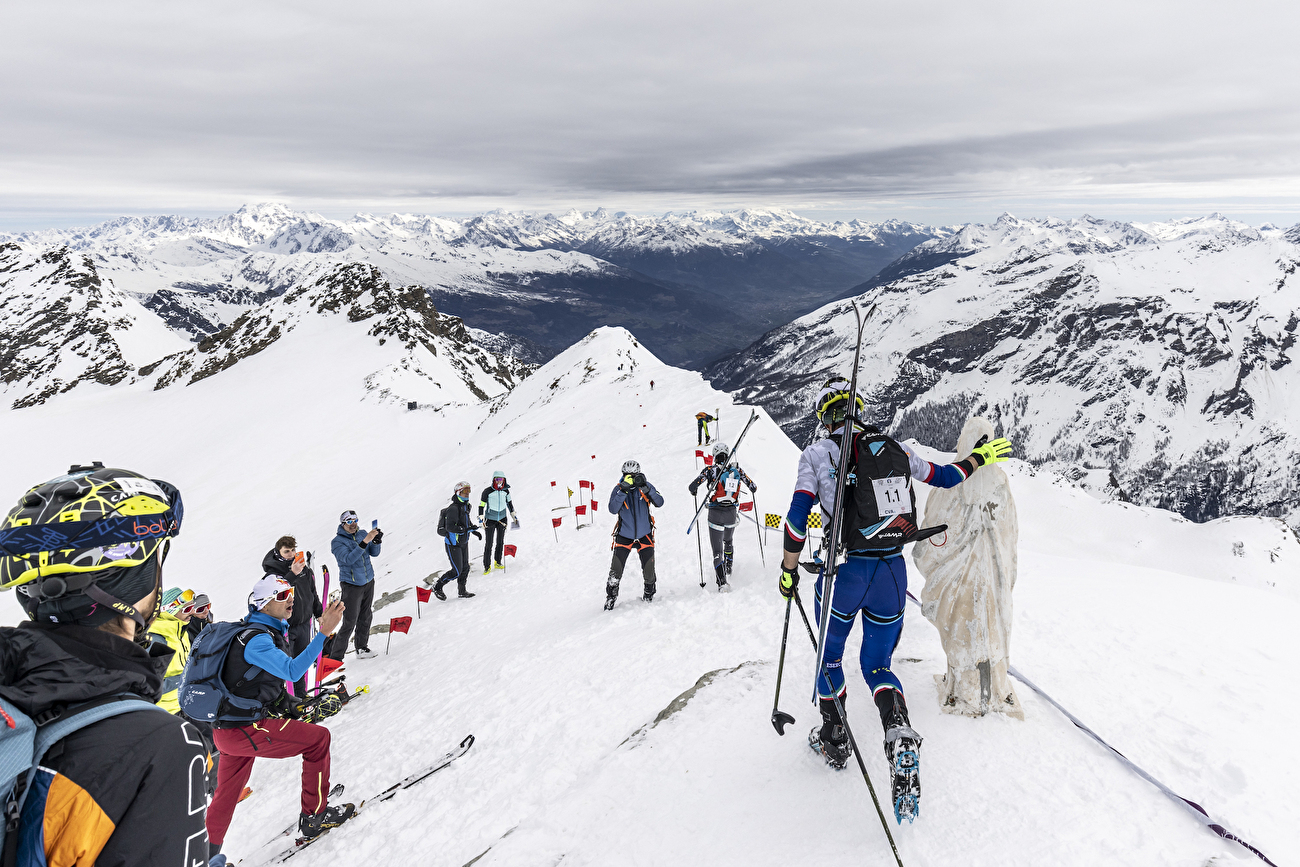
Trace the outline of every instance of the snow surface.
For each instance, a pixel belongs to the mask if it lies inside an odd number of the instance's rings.
[[[507,538],[520,549],[503,574],[470,576],[475,599],[428,603],[408,635],[372,637],[377,659],[347,662],[348,681],[374,690],[333,720],[333,778],[358,802],[426,763],[473,731],[478,743],[452,767],[362,815],[302,854],[299,865],[393,860],[435,865],[893,863],[858,772],[833,773],[808,750],[813,656],[798,621],[792,623],[781,707],[799,720],[781,739],[768,724],[784,606],[776,591],[777,533],[762,566],[752,524],[739,527],[733,594],[700,588],[695,543],[683,533],[694,507],[684,488],[696,471],[693,413],[721,408],[722,438],[734,437],[748,413],[692,373],[664,366],[623,329],[601,328],[495,401],[413,413],[366,390],[365,346],[308,339],[305,327],[216,376],[183,388],[75,392],[43,406],[0,414],[0,438],[21,448],[22,459],[0,463],[0,490],[11,496],[79,461],[102,460],[170,480],[185,493],[186,518],[164,581],[209,592],[222,619],[237,616],[273,539],[288,531],[325,559],[339,512],[349,507],[386,528],[376,589],[395,595],[448,566],[433,525],[459,477],[481,489],[498,467],[508,473],[524,527]],[[1101,502],[1015,460],[1007,464],[1022,520],[1011,661],[1124,753],[1284,865],[1300,858],[1292,804],[1300,757],[1294,736],[1298,545],[1270,559],[1270,522],[1244,518],[1196,526],[1158,510]],[[1188,865],[1258,863],[1249,853],[1212,835],[1024,688],[1025,721],[943,715],[932,682],[946,667],[937,634],[913,607],[894,659],[924,738],[922,818],[894,831],[905,865]],[[659,596],[641,604],[634,560],[615,610],[601,611],[613,517],[604,512],[580,531],[559,490],[589,479],[603,508],[623,460],[636,457],[667,500],[657,513]],[[264,844],[296,817],[299,764],[260,760],[223,848],[233,858],[260,864]],[[785,512],[799,450],[762,412],[739,453],[764,511]],[[857,630],[846,654],[849,714],[878,790],[888,790],[876,716],[856,667]],[[417,612],[410,592],[377,611],[376,622]],[[709,672],[719,672],[669,715],[662,712]],[[19,619],[12,594],[2,595],[4,623]],[[556,542],[550,516],[564,516]]]

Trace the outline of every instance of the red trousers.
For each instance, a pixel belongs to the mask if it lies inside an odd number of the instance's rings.
[[[221,846],[242,791],[247,782],[256,758],[287,758],[299,755],[303,757],[301,808],[302,813],[314,814],[323,811],[327,805],[327,795],[330,788],[330,731],[326,727],[295,720],[266,719],[240,728],[214,729],[214,740],[221,757],[218,766],[217,787],[207,811],[206,824],[209,841],[214,846]]]

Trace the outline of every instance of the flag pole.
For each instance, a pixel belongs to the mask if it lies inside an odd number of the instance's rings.
[[[386,655],[388,655],[391,646],[391,642],[392,630],[390,624],[390,628],[388,632],[388,638],[386,646]]]

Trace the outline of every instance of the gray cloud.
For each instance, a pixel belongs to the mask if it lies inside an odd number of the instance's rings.
[[[1154,216],[1212,207],[1294,217],[1300,202],[1300,61],[1291,41],[1300,13],[1289,3],[1096,2],[1076,8],[1038,2],[955,4],[722,2],[641,4],[500,2],[491,4],[232,2],[203,6],[123,1],[22,4],[8,12],[6,49],[0,63],[0,225],[25,228],[103,213],[224,210],[251,199],[275,198],[331,213],[361,209],[460,212],[488,207],[556,207],[605,203],[628,209],[777,204],[815,211],[960,220],[1006,208],[1065,214],[1082,206]]]

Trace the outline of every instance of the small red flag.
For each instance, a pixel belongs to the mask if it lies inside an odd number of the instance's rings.
[[[587,507],[584,505],[579,505],[575,507],[575,514],[580,516],[586,514]]]
[[[422,603],[430,601],[431,589],[426,587],[415,587],[416,590],[418,601]]]
[[[504,555],[513,557],[516,556],[517,546],[512,544],[506,544],[504,547]]]
[[[557,483],[555,482],[557,481],[551,481],[550,485],[553,487],[555,487]]]
[[[390,620],[390,632],[396,632],[409,633],[409,629],[412,623],[412,618],[407,615],[402,617],[395,617]]]
[[[592,488],[592,482],[584,480],[580,480],[579,485],[580,489],[588,489]]]
[[[705,457],[703,450],[697,449],[695,452],[695,457],[700,458]]]
[[[713,459],[711,455],[704,455],[703,459],[706,466],[713,466]]]
[[[754,506],[754,502],[743,502],[738,504],[739,511],[746,512],[753,511]]]
[[[322,678],[329,676],[334,671],[343,665],[342,660],[335,660],[330,657],[325,657],[321,662],[320,668]]]
[[[554,517],[552,520],[553,528],[558,528],[561,524],[562,518],[560,517]]]
[[[598,501],[592,500],[591,503],[591,508],[593,513],[598,510]]]

